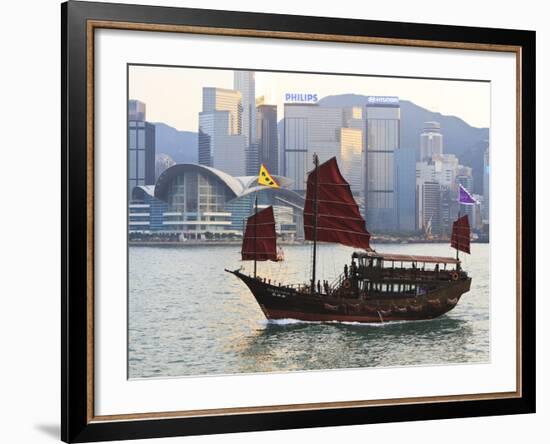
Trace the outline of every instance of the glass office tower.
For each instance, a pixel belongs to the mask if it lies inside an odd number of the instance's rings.
[[[203,92],[203,111],[199,113],[198,158],[199,164],[216,168],[234,176],[244,176],[246,172],[246,138],[242,133],[242,106],[241,95],[239,91],[218,88],[204,87]]]
[[[394,175],[395,179],[395,191],[396,225],[396,231],[400,233],[413,233],[416,229],[416,160],[417,150],[414,148],[400,148],[394,152],[394,159],[395,171]]]
[[[396,230],[397,218],[395,204],[394,152],[400,147],[400,109],[398,97],[368,97],[366,108],[366,153],[365,160],[366,178],[365,183],[366,219],[368,228],[375,232],[392,232]]]
[[[134,187],[141,185],[153,185],[155,182],[155,126],[145,121],[146,117],[146,107],[145,103],[135,100],[129,100],[128,105],[128,188],[127,192],[128,202],[131,198],[131,193]]]
[[[277,112],[277,105],[262,104],[257,107],[257,125],[258,157],[259,155],[258,163],[263,163],[271,174],[279,174],[279,165],[278,156],[279,158],[278,141]]]
[[[339,158],[340,146],[340,130],[343,125],[343,115],[342,108],[321,107],[316,104],[298,103],[285,103],[284,108],[284,175],[294,181],[293,190],[304,193],[307,176],[307,172],[313,169],[313,154],[317,153],[321,163],[335,156]]]
[[[246,163],[246,175],[253,175],[258,173],[260,165],[256,125],[257,125],[256,110],[255,83],[255,71],[234,71],[234,79],[233,86],[235,90],[240,92],[242,100],[242,114],[241,119],[242,123],[241,132],[245,139]]]

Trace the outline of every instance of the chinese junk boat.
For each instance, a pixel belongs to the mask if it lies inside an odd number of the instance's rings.
[[[243,243],[242,260],[254,260],[254,275],[250,276],[238,270],[228,271],[243,281],[253,294],[267,319],[295,319],[307,321],[378,322],[433,319],[455,308],[463,294],[470,290],[471,279],[461,268],[458,251],[469,253],[470,245],[470,229],[467,216],[460,217],[453,224],[451,246],[457,250],[456,258],[397,254],[378,253],[369,246],[370,237],[348,184],[342,176],[334,158],[320,165],[314,155],[315,168],[308,174],[306,200],[304,211],[304,230],[306,240],[313,241],[312,270],[311,281],[301,285],[276,284],[256,274],[256,261],[277,260],[275,224],[272,207],[267,208],[249,217]],[[316,281],[316,258],[317,242],[331,242],[353,247],[360,250],[353,253],[350,266],[346,264],[342,274],[332,283]]]

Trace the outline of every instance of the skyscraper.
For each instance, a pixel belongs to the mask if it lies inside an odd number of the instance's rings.
[[[259,167],[259,151],[256,126],[257,125],[256,110],[255,85],[255,71],[234,71],[234,90],[239,91],[242,99],[242,127],[241,134],[245,137],[246,157],[246,166],[247,174],[252,175],[257,174]]]
[[[489,223],[490,213],[489,209],[490,205],[490,154],[489,147],[488,145],[484,153],[483,178],[483,203],[482,218],[485,223]]]
[[[225,172],[234,176],[242,176],[246,175],[245,148],[245,139],[242,135],[230,133],[231,123],[231,114],[227,111],[215,111],[206,113],[204,112],[199,113],[199,134],[198,138],[199,150],[199,164],[213,167]]]
[[[234,71],[234,90],[240,92],[242,104],[242,125],[241,134],[245,136],[247,144],[254,143],[256,139],[256,115],[255,82],[255,71]]]
[[[435,155],[432,157],[434,164],[435,162],[439,182],[443,185],[447,187],[453,188],[455,181],[457,172],[460,166],[458,158],[452,154],[443,154],[439,155]]]
[[[446,236],[450,236],[452,231],[452,223],[456,220],[458,212],[458,203],[456,198],[456,194],[449,187],[443,186],[441,188],[441,227],[440,234]]]
[[[362,153],[363,131],[357,128],[340,128],[340,151],[337,158],[342,173],[345,179],[349,182],[351,190],[355,195],[362,193],[363,185]]]
[[[431,160],[434,155],[443,155],[443,136],[441,133],[441,127],[439,122],[430,121],[424,123],[423,131],[420,136],[420,161]]]
[[[146,106],[143,102],[136,100],[129,100],[128,105],[128,121],[145,121],[146,113]]]
[[[364,126],[364,114],[362,108],[358,106],[348,107],[343,109],[343,119],[344,127],[349,128],[361,129],[363,132]]]
[[[474,185],[472,173],[472,169],[468,167],[462,167],[459,169],[459,173],[456,178],[456,183],[462,185],[472,196],[474,193]],[[467,214],[469,217],[470,225],[473,226],[474,218],[473,220],[474,211],[473,206],[469,205],[460,205],[459,208],[461,214]]]
[[[368,226],[374,231],[383,232],[394,231],[396,227],[395,189],[394,170],[394,154],[400,145],[399,135],[400,127],[400,106],[398,97],[368,97],[366,108],[366,144],[365,149],[366,175],[365,186],[366,218]]]
[[[321,107],[316,104],[302,103],[285,103],[284,108],[284,170],[284,175],[293,180],[295,191],[305,191],[305,187],[307,172],[313,168],[312,159],[313,153],[318,153],[319,161],[323,162],[334,156],[339,156],[340,142],[339,137],[342,126],[342,108]]]
[[[360,158],[355,157],[353,162],[359,162],[353,166],[353,174],[359,175],[359,179],[357,177],[349,179],[355,183],[352,186],[352,191],[362,214],[365,210],[364,188],[365,174],[365,148],[366,144],[365,139],[365,113],[362,107],[358,106],[351,107],[347,107],[343,109],[343,124],[344,128],[356,129],[361,131],[360,140],[361,148]],[[343,138],[341,136],[341,142],[343,142]],[[349,178],[345,175],[347,179]]]
[[[241,134],[242,126],[242,115],[241,94],[237,91],[218,88],[204,87],[203,92],[203,111],[199,113],[199,133],[198,138],[199,164],[214,167],[235,176],[244,176],[246,172],[246,138]]]
[[[417,189],[419,212],[418,228],[423,230],[428,234],[441,234],[441,213],[442,207],[441,202],[442,192],[441,185],[437,182],[432,182],[429,181],[425,182],[417,183]]]
[[[263,163],[271,174],[279,174],[279,161],[277,115],[277,105],[260,104],[257,108],[257,126],[256,124],[257,131],[258,157],[258,164]]]
[[[128,200],[130,200],[132,191],[135,186],[142,185],[153,185],[155,182],[155,127],[153,124],[146,122],[146,104],[137,100],[129,100],[128,105]]]
[[[238,135],[242,134],[242,100],[241,93],[235,90],[212,87],[204,87],[203,92],[202,113],[211,113],[217,111],[227,111],[229,114],[229,134],[234,135]]]
[[[394,152],[395,160],[394,158],[395,172],[394,171],[395,184],[396,231],[402,233],[410,233],[416,231],[416,156],[417,152],[415,148],[399,148]]]

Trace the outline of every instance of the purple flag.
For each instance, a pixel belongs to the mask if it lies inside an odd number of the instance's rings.
[[[474,205],[478,203],[464,187],[460,184],[459,185],[459,191],[458,202],[463,205]]]

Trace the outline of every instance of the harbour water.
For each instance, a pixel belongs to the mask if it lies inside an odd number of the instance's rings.
[[[234,276],[224,272],[223,268],[252,270],[252,263],[240,262],[239,245],[161,247],[131,246],[129,250],[128,339],[128,377],[133,378],[170,377],[371,367],[385,367],[490,362],[490,246],[486,244],[472,244],[472,255],[461,254],[464,269],[472,276],[472,288],[448,314],[434,320],[377,324],[329,323],[309,323],[292,320],[267,321],[249,290]],[[280,263],[258,263],[258,274],[276,282],[303,283],[309,279],[311,247],[306,245],[284,247],[285,261]],[[317,278],[332,281],[350,261],[351,249],[342,245],[319,245]],[[455,252],[446,244],[373,245],[378,251],[428,255],[453,256]]]

